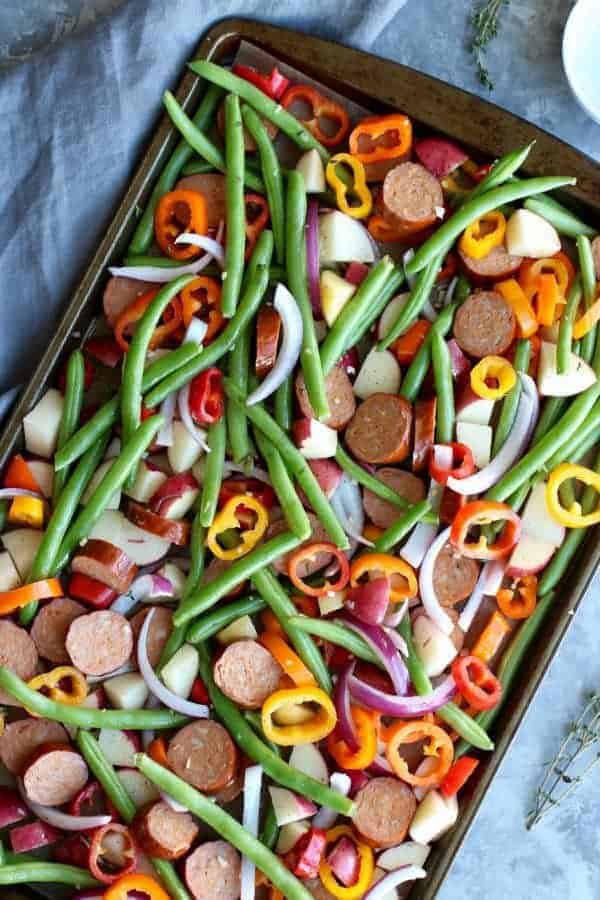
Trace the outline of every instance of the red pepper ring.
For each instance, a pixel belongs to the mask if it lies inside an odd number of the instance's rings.
[[[452,442],[442,445],[434,445],[433,450],[438,446],[446,446],[452,448],[453,456],[451,467],[447,468],[441,466],[436,461],[434,452],[430,453],[429,466],[429,472],[431,477],[440,484],[446,485],[450,476],[459,479],[467,477],[475,472],[475,466],[472,451],[467,445],[457,442]]]
[[[308,596],[319,597],[331,592],[342,591],[347,584],[350,576],[350,567],[345,554],[332,543],[326,542],[314,542],[298,548],[290,557],[287,565],[288,576],[297,589]],[[319,554],[326,554],[335,557],[339,565],[339,574],[337,580],[333,583],[326,580],[324,584],[317,587],[309,585],[299,576],[298,569],[304,563],[315,558]]]
[[[468,503],[458,512],[451,526],[450,541],[459,551],[463,555],[472,559],[489,560],[502,558],[509,554],[520,538],[521,526],[520,517],[507,504],[495,501],[476,500]],[[492,545],[488,544],[485,535],[481,533],[476,541],[468,541],[469,528],[478,527],[505,520],[505,525],[497,539]]]
[[[502,684],[490,669],[487,664],[474,655],[469,655],[456,658],[452,665],[452,675],[456,683],[459,692],[471,707],[478,711],[483,711],[491,709],[497,705],[502,695]]]
[[[134,871],[137,865],[138,849],[132,834],[126,826],[116,823],[111,823],[96,829],[93,835],[89,851],[88,867],[93,876],[105,884],[111,884],[121,877]],[[123,867],[118,869],[114,857],[109,855],[107,848],[103,846],[103,841],[110,832],[122,835],[125,847],[122,852],[126,861]]]
[[[262,195],[253,193],[245,194],[245,231],[246,237],[245,260],[248,260],[251,256],[258,238],[268,223],[270,214],[267,202]]]
[[[239,64],[235,64],[232,68],[233,73],[239,77],[249,82],[259,89],[273,100],[279,100],[288,88],[290,83],[289,79],[280,73],[277,67],[273,67],[269,75],[264,74],[249,66]]]
[[[290,87],[281,98],[281,105],[288,110],[295,103],[308,106],[310,110],[307,118],[294,114],[318,141],[327,147],[334,147],[341,143],[347,135],[350,128],[350,122],[346,110],[338,103],[322,95],[310,85],[302,84]],[[324,132],[321,127],[321,121],[329,123],[331,127],[337,126],[335,132],[328,131]]]
[[[222,372],[216,367],[211,367],[196,376],[190,383],[189,396],[189,408],[192,419],[197,425],[209,425],[219,421],[224,413],[224,391],[222,383]]]

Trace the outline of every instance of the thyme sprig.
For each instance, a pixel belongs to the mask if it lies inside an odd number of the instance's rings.
[[[469,48],[473,56],[477,71],[478,77],[482,85],[492,90],[494,86],[484,60],[490,42],[497,36],[499,28],[499,21],[502,9],[509,6],[510,0],[487,0],[483,2],[479,1],[470,18],[470,23],[472,31],[472,36]]]

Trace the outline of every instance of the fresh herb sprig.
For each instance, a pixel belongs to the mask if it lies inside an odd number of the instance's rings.
[[[600,764],[600,692],[590,697],[578,719],[572,724],[557,753],[549,765],[542,782],[536,793],[533,808],[526,818],[526,828],[531,829],[549,812],[567,800],[596,765]]]
[[[479,0],[470,18],[470,23],[472,31],[472,36],[469,48],[473,56],[479,79],[482,85],[492,90],[494,86],[484,60],[489,44],[498,34],[500,16],[503,8],[508,6],[511,0]]]

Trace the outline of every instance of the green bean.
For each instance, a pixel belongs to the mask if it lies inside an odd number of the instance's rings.
[[[438,255],[430,261],[416,279],[414,285],[406,302],[402,307],[398,316],[383,339],[378,343],[378,349],[382,350],[386,349],[414,323],[429,298],[436,279],[443,262],[443,255]]]
[[[179,727],[188,721],[185,717],[168,709],[142,709],[138,710],[96,709],[62,703],[52,700],[41,693],[32,689],[15,674],[4,666],[0,666],[0,686],[18,701],[25,708],[43,717],[79,728],[90,729],[100,728],[133,730],[166,729]]]
[[[278,498],[280,506],[284,514],[289,530],[302,540],[307,540],[311,534],[311,527],[309,519],[295,490],[288,472],[277,449],[259,430],[255,428],[254,433],[255,441],[259,451],[267,465],[272,486]]]
[[[236,463],[243,463],[251,457],[251,450],[245,406],[230,399],[227,404],[227,421],[228,439],[232,457]],[[238,339],[229,354],[228,375],[245,395],[248,391],[248,379],[250,364],[251,342],[251,329],[249,325],[241,331]]]
[[[350,478],[369,490],[381,499],[391,503],[401,509],[406,511],[410,505],[407,499],[383,482],[378,479],[351,458],[343,447],[341,443],[338,443],[335,456],[337,462]]]
[[[427,514],[431,512],[431,506],[427,500],[422,500],[414,505],[403,515],[394,521],[374,542],[376,550],[380,552],[387,552],[397,545],[399,542],[411,532],[415,525],[424,520]]]
[[[200,510],[200,524],[206,528],[210,527],[215,516],[222,481],[226,447],[226,424],[225,417],[209,426],[207,442],[210,451],[207,457],[202,488]]]
[[[496,456],[504,444],[509,435],[513,425],[517,411],[521,394],[521,380],[517,377],[515,385],[505,396],[502,402],[501,412],[495,429],[492,450],[492,457]],[[517,340],[514,356],[513,366],[516,372],[527,372],[529,364],[531,348],[531,342],[526,339]]]
[[[254,595],[249,595],[225,605],[217,607],[193,623],[187,630],[186,641],[190,643],[197,643],[208,639],[241,617],[247,615],[253,615],[266,607],[266,603],[261,598]]]
[[[453,380],[450,354],[447,344],[439,331],[433,330],[431,347],[434,378],[437,397],[436,428],[436,441],[443,443],[449,443],[453,440],[455,413]]]
[[[163,423],[162,416],[152,416],[143,422],[124,446],[96,488],[83,509],[72,523],[66,532],[54,563],[55,569],[62,569],[71,554],[82,541],[87,538],[92,528],[106,508],[114,494],[124,483],[129,473],[135,469],[142,455]]]
[[[347,331],[344,347],[345,351],[356,345],[369,331],[375,322],[381,315],[404,281],[404,271],[400,268],[396,268],[377,297],[374,298],[372,303],[366,308],[358,323],[352,329]]]
[[[9,507],[10,506],[9,501],[3,499],[0,503],[0,532],[3,531],[7,519]]]
[[[218,337],[187,363],[160,382],[146,397],[146,404],[153,408],[172,392],[182,387],[198,374],[213,365],[234,346],[241,334],[256,314],[268,285],[268,272],[273,249],[273,239],[272,232],[265,229],[258,238],[250,264],[256,266],[255,276],[247,285],[235,315]]]
[[[275,392],[274,409],[275,419],[280,428],[286,432],[291,429],[293,418],[293,396],[294,392],[292,379],[289,375]]]
[[[64,400],[57,441],[57,451],[61,448],[74,433],[79,423],[85,386],[85,369],[83,353],[77,348],[71,354],[68,361],[66,371],[66,381],[64,395]],[[66,468],[54,472],[53,485],[53,504],[56,506],[68,474],[68,469]]]
[[[523,204],[525,208],[541,216],[554,226],[560,234],[573,238],[583,235],[592,238],[597,232],[591,227],[586,224],[573,213],[550,196],[540,196],[525,200]]]
[[[434,258],[445,255],[452,247],[456,239],[472,222],[498,207],[533,195],[576,184],[576,179],[569,177],[540,177],[506,184],[489,190],[473,199],[470,199],[444,223],[440,227],[431,238],[419,247],[414,257],[405,267],[406,275],[414,275],[427,266]]]
[[[275,257],[280,264],[284,264],[285,258],[285,216],[283,178],[279,160],[263,122],[251,107],[244,105],[242,109],[242,116],[245,125],[256,143],[261,163],[262,178],[265,185],[275,245]]]
[[[311,671],[320,687],[329,694],[332,690],[332,683],[328,669],[319,650],[310,635],[296,628],[291,622],[291,618],[296,616],[297,609],[271,570],[265,568],[252,574],[252,582],[277,619],[307,668]]]
[[[307,211],[307,202],[302,173],[295,170],[288,175],[286,204],[287,208],[286,225],[286,265],[288,285],[296,301],[302,318],[303,332],[300,360],[309,399],[316,418],[325,419],[329,412],[324,374],[315,331],[313,313],[309,296],[306,263],[306,246],[305,227]]]
[[[354,805],[351,800],[290,766],[264,744],[251,728],[236,705],[219,690],[214,681],[210,656],[205,645],[199,644],[198,648],[200,664],[200,675],[209,695],[213,707],[217,716],[233,736],[240,749],[253,761],[263,766],[266,775],[275,782],[313,800],[320,805],[328,805],[343,815],[351,815]]]
[[[525,482],[538,471],[559,447],[569,441],[582,425],[593,408],[600,394],[600,385],[598,382],[577,396],[567,411],[562,417],[528,453],[512,468],[499,481],[487,494],[487,499],[503,501],[513,493]]]
[[[189,65],[190,69],[208,81],[217,84],[226,90],[236,94],[249,104],[258,114],[272,122],[304,151],[316,149],[326,163],[329,158],[329,152],[313,136],[298,119],[293,116],[277,102],[273,101],[260,90],[247,81],[234,75],[231,71],[206,60],[197,60]]]
[[[271,801],[267,807],[264,817],[263,824],[259,837],[260,843],[272,850],[277,841],[279,833],[279,829],[274,808]]]
[[[193,275],[185,275],[175,279],[162,287],[146,309],[137,325],[123,364],[122,385],[120,395],[122,440],[126,445],[141,422],[142,384],[146,357],[152,336],[165,309],[182,289],[195,279]],[[132,469],[125,483],[130,488],[136,472]]]
[[[274,445],[284,460],[292,476],[298,483],[315,513],[336,545],[342,549],[348,549],[348,540],[329,502],[324,494],[307,462],[290,440],[260,403],[246,407],[248,417],[253,423]],[[240,401],[244,399],[226,377],[223,382],[227,395],[237,397]]]
[[[303,615],[295,615],[288,620],[296,629],[342,647],[358,658],[381,667],[381,661],[362,637],[349,629],[341,622],[314,618]]]
[[[565,461],[574,462],[586,453],[598,440],[600,425],[600,401],[595,406],[570,439],[560,442],[556,450],[545,462],[536,474],[543,479],[555,468]]]
[[[243,716],[259,737],[276,755],[280,757],[282,756],[281,749],[279,746],[265,736],[262,726],[262,720],[261,713],[257,710],[244,710]]]
[[[469,740],[480,749],[490,751],[495,746],[479,723],[450,701],[436,711],[436,714],[459,734]],[[413,642],[411,625],[409,616],[404,616],[399,626],[399,631],[406,643],[408,650],[408,654],[406,662],[413,687],[419,696],[426,696],[434,690]]]
[[[186,141],[182,139],[178,143],[161,172],[151,194],[145,209],[137,224],[128,249],[128,254],[145,254],[152,242],[154,234],[154,214],[157,205],[162,196],[172,190],[181,174],[184,166],[192,156],[193,150]],[[206,130],[210,124],[217,105],[223,93],[221,89],[214,85],[209,85],[192,120],[194,126],[202,132]]]
[[[558,374],[564,374],[569,370],[572,347],[572,339],[574,319],[582,296],[582,287],[581,278],[578,276],[575,280],[569,292],[567,303],[560,321],[558,339],[556,351],[556,366]]]
[[[230,93],[225,99],[224,105],[225,113],[225,186],[227,233],[225,256],[225,265],[222,279],[221,312],[225,318],[230,318],[234,315],[238,302],[243,275],[245,244],[245,210],[244,187],[245,153],[243,127],[240,110],[239,97]]]
[[[588,237],[580,234],[577,238],[577,245],[583,290],[584,301],[586,311],[591,307],[596,299],[597,291],[595,265],[590,241]],[[593,357],[598,330],[596,324],[582,338],[580,354],[585,361],[589,363]],[[565,312],[561,320],[561,327],[564,318]],[[571,317],[575,317],[576,309]]]
[[[182,170],[182,175],[185,176],[200,174],[207,174],[215,172],[215,167],[201,158],[195,157],[185,164]]]
[[[492,189],[497,187],[503,184],[514,176],[516,172],[520,169],[528,157],[535,142],[535,141],[527,145],[514,151],[511,151],[502,158],[496,161],[487,175],[468,195],[467,199],[471,200],[478,197]]]
[[[531,447],[536,446],[539,442],[558,420],[568,405],[566,398],[560,397],[547,397],[544,403],[543,408],[532,437],[531,443]]]
[[[218,171],[226,174],[226,161],[220,149],[200,130],[194,124],[192,120],[186,114],[170,91],[166,91],[163,95],[163,103],[172,122],[192,149]],[[264,193],[264,186],[260,178],[250,171],[244,171],[243,178],[245,185],[252,190],[260,193]]]
[[[432,331],[437,331],[443,338],[450,330],[458,304],[456,301],[442,310],[432,327],[429,331],[407,370],[400,389],[400,395],[412,403],[416,401],[431,364],[431,351]]]
[[[461,274],[459,277],[453,296],[453,302],[458,305],[461,305],[468,297],[472,291],[472,287],[465,275]],[[442,311],[435,322],[438,323],[444,311]]]
[[[57,863],[35,861],[37,862],[17,863],[0,866],[0,885],[32,884],[45,883],[67,885],[78,889],[91,888],[97,888],[101,885],[87,870],[74,866]]]
[[[79,458],[116,424],[118,417],[120,399],[118,394],[100,408],[71,438],[55,456],[55,470],[59,470]],[[142,385],[142,392],[146,392],[180,367],[199,355],[200,351],[196,345],[189,343],[182,346],[154,362],[145,370]]]
[[[220,599],[241,583],[249,578],[259,569],[267,566],[280,556],[289,552],[301,543],[296,536],[289,532],[284,532],[272,538],[254,549],[245,556],[234,561],[230,567],[220,573],[211,581],[201,586],[184,600],[174,614],[173,621],[176,626],[184,625],[196,616],[206,611],[216,604]]]

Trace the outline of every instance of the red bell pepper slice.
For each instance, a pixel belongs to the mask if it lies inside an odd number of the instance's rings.
[[[192,418],[197,425],[209,425],[219,421],[224,413],[224,392],[222,384],[222,373],[217,367],[211,367],[195,377],[190,384],[189,397],[189,407]]]
[[[135,870],[137,863],[138,850],[132,834],[126,826],[116,823],[110,823],[95,830],[90,844],[88,862],[88,867],[93,876],[104,884],[111,884],[119,878]],[[122,851],[125,864],[118,870],[112,858],[107,858],[107,850],[103,842],[111,833],[121,835],[127,847]],[[111,846],[114,841],[110,841]]]
[[[121,360],[124,354],[123,350],[113,337],[94,337],[85,342],[84,349],[85,353],[92,357],[104,365],[111,368],[116,367]]]
[[[269,75],[263,74],[252,67],[239,64],[235,64],[232,69],[233,73],[239,77],[249,82],[259,89],[273,100],[279,100],[287,89],[290,83],[289,79],[282,75],[275,66]]]
[[[68,596],[82,600],[94,609],[99,610],[106,609],[115,600],[118,595],[113,589],[101,582],[93,578],[82,573],[73,573],[70,578]]]
[[[503,558],[508,555],[520,538],[521,526],[520,517],[507,504],[495,501],[476,500],[468,503],[458,512],[451,526],[450,541],[464,556],[475,559],[487,560]],[[490,545],[482,531],[476,541],[469,540],[469,529],[490,524],[503,520],[505,524],[498,538]]]
[[[326,831],[312,827],[308,832],[301,836],[287,856],[288,866],[297,877],[305,879],[310,879],[318,877],[319,868],[324,856],[327,844]]]
[[[487,664],[474,655],[469,655],[456,658],[452,665],[452,675],[460,693],[471,707],[479,712],[491,709],[497,705],[502,695],[502,684],[490,669]]]
[[[306,84],[301,84],[290,87],[281,99],[281,105],[288,110],[296,103],[309,108],[308,118],[297,117],[316,139],[325,146],[334,147],[341,143],[348,133],[350,126],[349,118],[345,109],[338,103],[324,96],[311,86]],[[322,131],[321,125],[323,121],[328,121],[336,131]]]
[[[207,690],[201,678],[197,677],[194,681],[190,695],[191,700],[196,703],[210,705],[210,698]]]
[[[453,452],[453,458],[451,466],[447,468],[442,467],[435,459],[435,453],[430,453],[429,470],[430,476],[439,483],[445,485],[450,477],[461,479],[473,474],[475,470],[475,466],[472,452],[467,445],[457,442],[451,442],[446,445],[434,445],[434,451],[436,446],[450,446]]]
[[[473,773],[479,764],[479,760],[473,757],[465,756],[456,761],[445,777],[440,787],[440,792],[446,797],[455,796],[458,792],[462,788]]]

